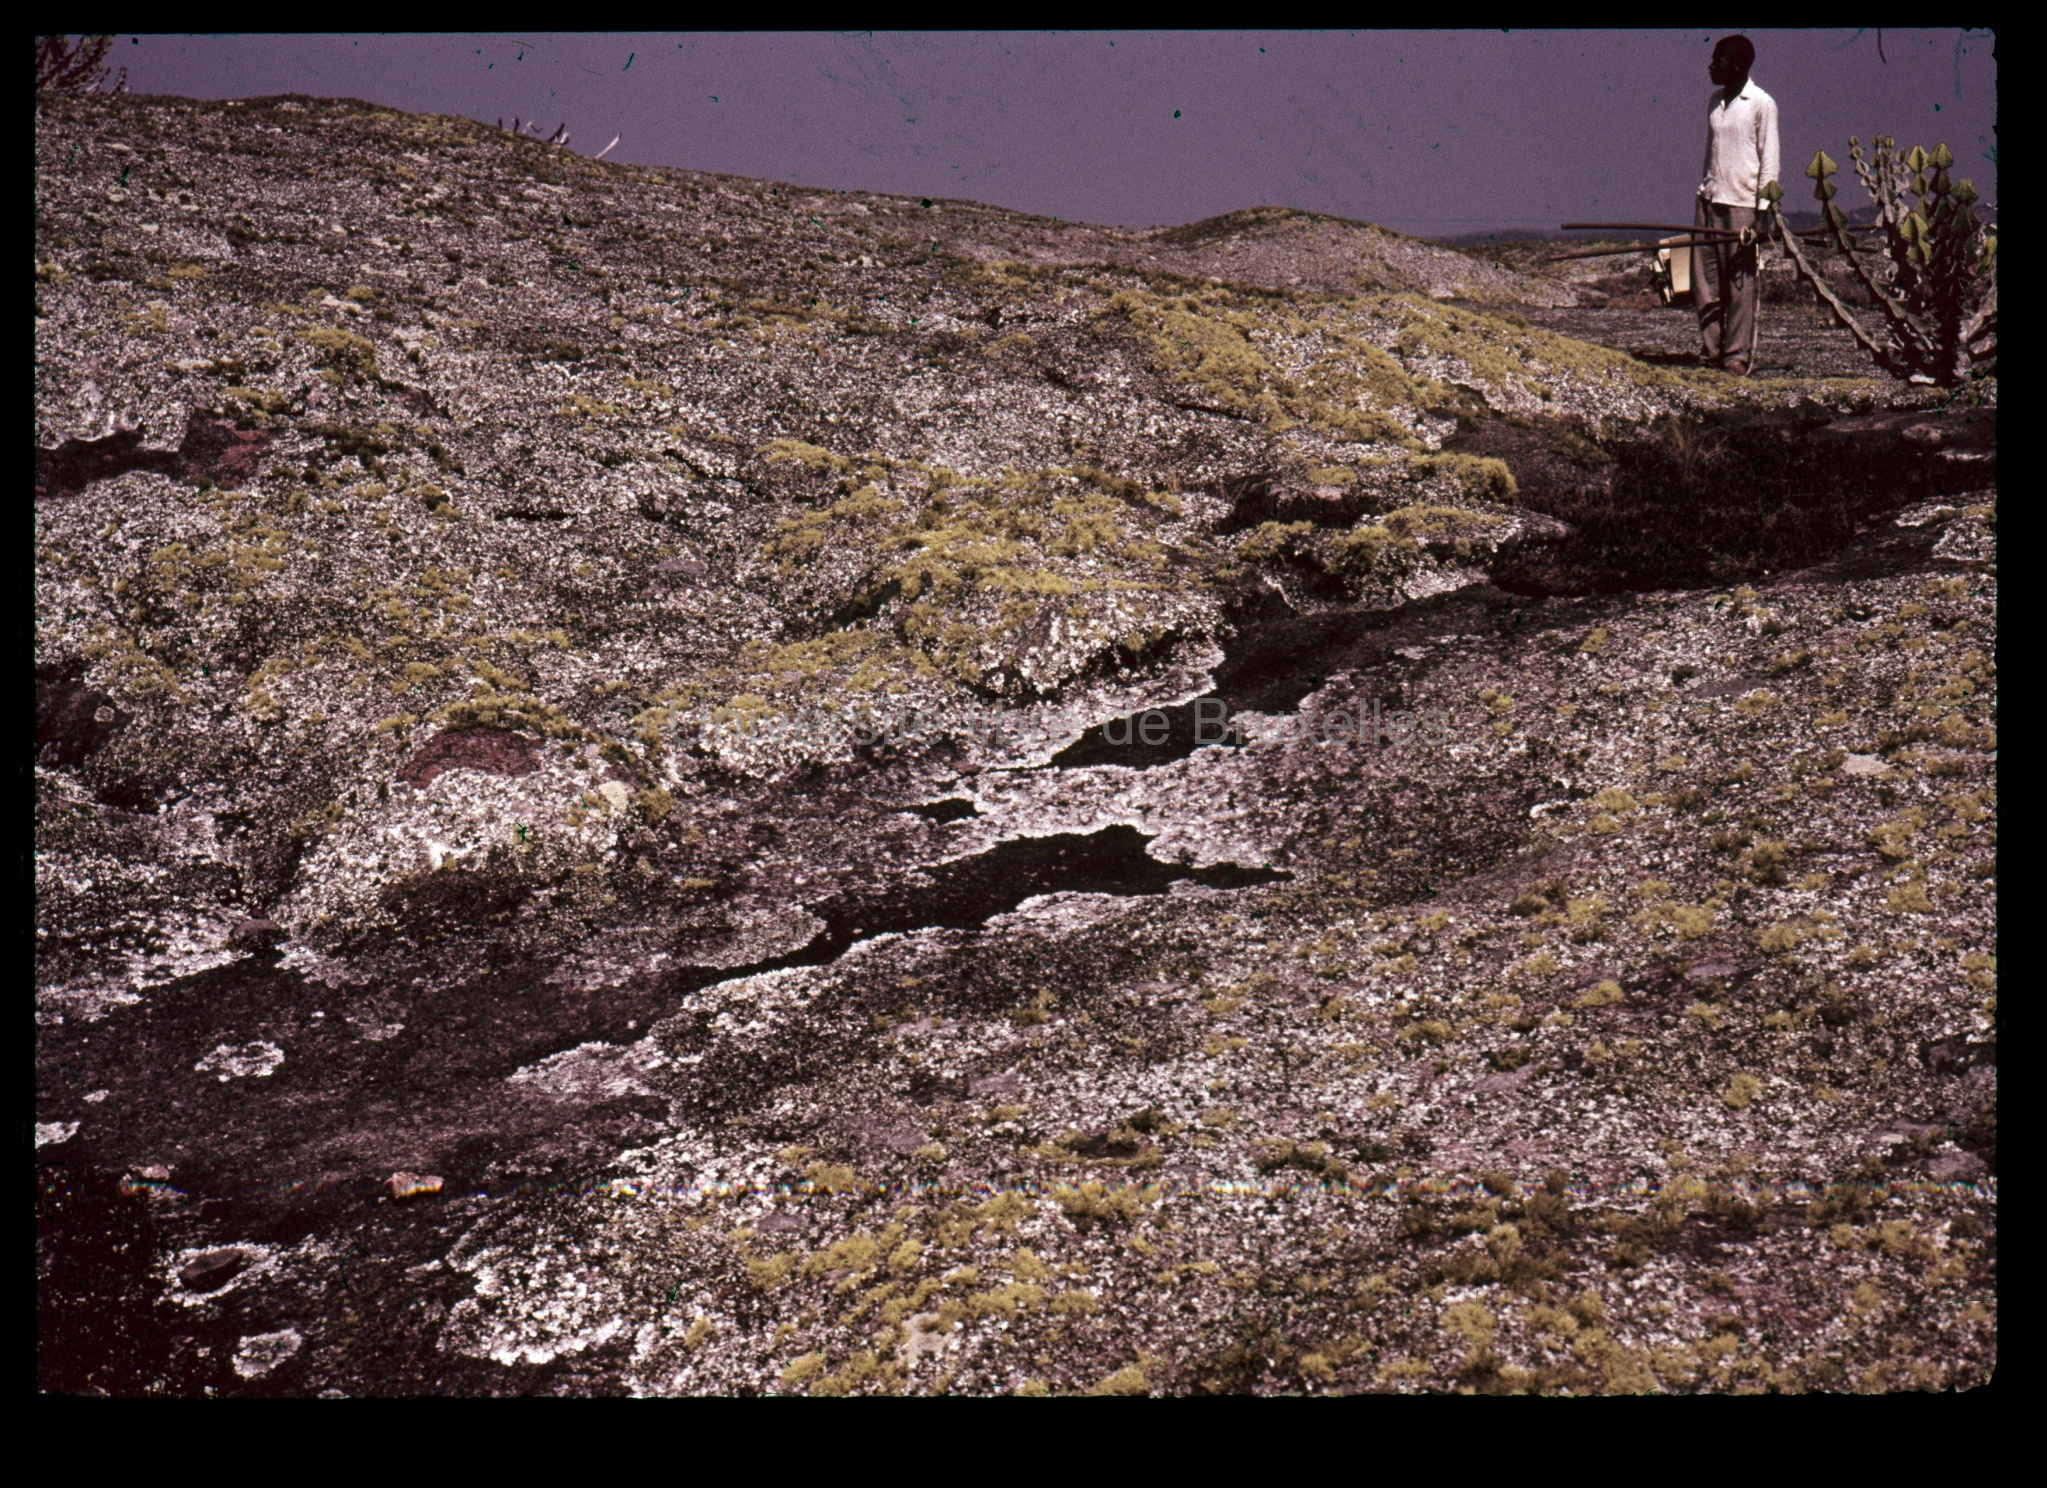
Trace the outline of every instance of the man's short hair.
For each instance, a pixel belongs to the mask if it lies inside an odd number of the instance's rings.
[[[1721,39],[1715,46],[1715,55],[1724,54],[1737,66],[1744,71],[1751,69],[1756,54],[1754,45],[1745,35],[1735,34]]]

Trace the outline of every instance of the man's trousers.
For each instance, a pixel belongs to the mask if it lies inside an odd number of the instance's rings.
[[[1753,361],[1758,325],[1759,287],[1756,246],[1741,247],[1730,239],[1713,246],[1695,246],[1692,251],[1692,284],[1701,335],[1702,362],[1710,366],[1722,366],[1731,373],[1747,374]],[[1755,209],[1709,202],[1700,196],[1695,209],[1695,226],[1734,229],[1757,226],[1758,213]]]

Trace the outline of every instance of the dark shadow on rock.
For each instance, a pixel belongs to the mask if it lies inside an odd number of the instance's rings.
[[[980,816],[979,812],[971,801],[955,798],[949,798],[933,802],[914,805],[904,808],[907,813],[917,815],[939,824],[945,824]]]
[[[1491,586],[1476,585],[1388,610],[1347,610],[1306,616],[1284,614],[1243,621],[1228,639],[1210,691],[1195,701],[1109,720],[1090,729],[1041,768],[1064,769],[1108,765],[1145,769],[1186,757],[1199,747],[1238,747],[1241,741],[1227,720],[1241,710],[1280,716],[1298,711],[1304,700],[1339,673],[1383,670],[1401,647],[1416,644],[1445,629],[1489,632],[1502,628],[1517,601]],[[1401,707],[1399,678],[1389,671],[1380,698],[1383,715]]]
[[[1536,544],[1501,555],[1493,566],[1494,582],[1513,593],[1574,594],[1712,586],[1813,565],[1847,548],[1872,523],[1916,500],[1983,489],[1995,485],[1996,420],[1991,408],[1841,417],[1809,410],[1719,410],[1702,419],[1666,419],[1646,428],[1588,442],[1582,431],[1559,425],[1489,421],[1462,432],[1447,448],[1505,459],[1516,478],[1519,504],[1562,520],[1576,529],[1572,541]]]
[[[381,894],[383,904],[399,916],[409,936],[423,943],[475,934],[479,928],[495,923],[501,924],[531,897],[535,887],[532,881],[518,875],[494,871],[457,871],[420,873],[389,885]]]
[[[1230,503],[1230,513],[1216,530],[1223,535],[1254,528],[1267,521],[1286,523],[1305,521],[1324,527],[1347,527],[1375,508],[1371,493],[1356,486],[1319,485],[1309,480],[1303,472],[1258,472],[1225,479],[1216,486],[1215,495]]]
[[[829,964],[860,940],[933,928],[975,929],[1033,897],[1066,892],[1128,896],[1166,893],[1175,882],[1190,881],[1218,888],[1235,889],[1288,880],[1293,875],[1277,869],[1222,864],[1198,870],[1159,861],[1146,852],[1150,837],[1125,824],[1085,834],[1071,833],[1007,839],[984,853],[924,868],[921,884],[896,887],[882,895],[835,898],[810,908],[825,924],[805,947],[781,957],[740,968],[693,968],[678,979],[684,991],[737,977],[800,966]]]
[[[95,440],[70,439],[53,448],[36,448],[35,497],[53,499],[77,494],[90,484],[136,470],[153,471],[175,478],[219,486],[253,479],[271,440],[263,430],[244,430],[227,421],[214,419],[195,412],[189,416],[184,437],[176,450],[144,449],[140,430],[119,430]]]
[[[106,746],[128,719],[116,708],[108,695],[85,686],[83,665],[65,666],[48,666],[35,668],[35,714],[37,758],[60,767],[74,766]]]

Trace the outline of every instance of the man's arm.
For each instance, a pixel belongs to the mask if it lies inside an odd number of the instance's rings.
[[[1711,180],[1713,165],[1714,143],[1711,107],[1709,103],[1704,156],[1700,174],[1701,184],[1699,191],[1701,197],[1708,195],[1706,183]]]
[[[1780,159],[1777,107],[1774,99],[1769,99],[1757,110],[1758,150],[1759,167],[1758,190],[1779,179]],[[1757,204],[1762,205],[1760,195]]]

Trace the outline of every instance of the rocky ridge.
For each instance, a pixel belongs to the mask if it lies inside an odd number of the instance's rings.
[[[45,1387],[135,1392],[1942,1389],[1987,1379],[1994,1350],[1994,389],[1947,406],[1853,375],[1801,329],[1783,376],[1736,381],[1544,331],[1538,316],[1601,316],[1570,284],[1358,225],[1265,210],[1139,235],[994,210],[599,164],[474,125],[325,100],[121,100],[42,103],[37,134],[38,1189]]]

